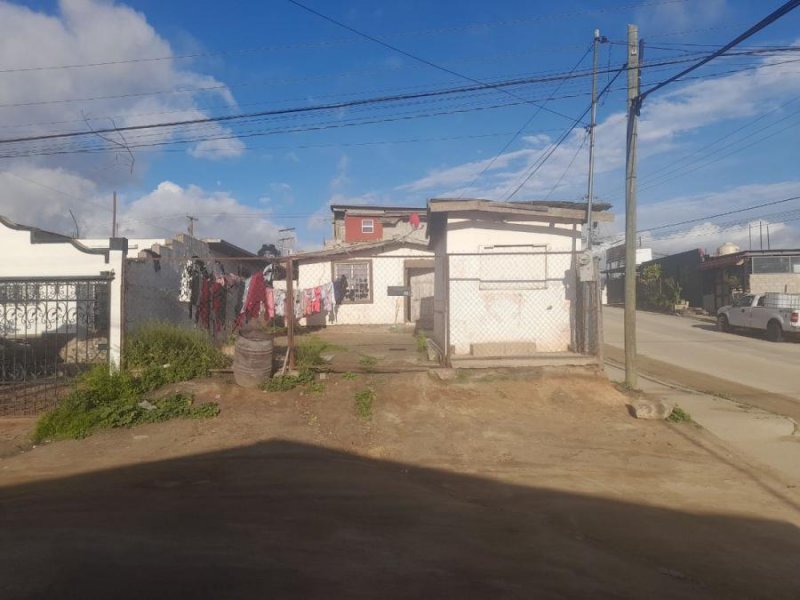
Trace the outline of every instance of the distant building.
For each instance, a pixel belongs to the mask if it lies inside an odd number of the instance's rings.
[[[427,207],[395,207],[368,205],[332,205],[333,221],[333,239],[327,246],[401,239],[425,244],[427,227]]]
[[[719,249],[724,251],[713,257],[707,257],[699,269],[702,275],[703,308],[713,314],[720,307],[729,304],[734,296],[740,293],[764,293],[769,292],[800,293],[800,249],[768,250],[753,250],[741,251],[737,248],[725,245]]]
[[[620,304],[624,303],[625,259],[625,245],[621,244],[607,249],[605,255],[605,268],[603,272],[605,286],[604,303],[609,304]],[[636,248],[636,265],[638,266],[653,259],[652,249],[648,248]]]

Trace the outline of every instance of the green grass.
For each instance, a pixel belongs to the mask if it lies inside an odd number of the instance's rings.
[[[81,377],[67,397],[53,410],[43,415],[38,421],[33,437],[35,443],[50,440],[83,438],[105,428],[131,427],[138,424],[158,422],[180,417],[210,417],[220,413],[217,404],[194,405],[192,396],[176,394],[141,405],[145,395],[163,385],[208,375],[211,369],[226,366],[230,362],[210,341],[204,332],[184,329],[167,324],[152,323],[143,326],[130,337],[125,347],[125,370],[112,372],[104,365],[96,367]]]
[[[299,386],[304,386],[314,383],[314,372],[306,368],[295,375],[278,375],[268,380],[262,387],[265,391],[274,392],[280,392],[289,391]]]
[[[427,353],[427,340],[426,336],[421,333],[419,333],[416,337],[417,351],[420,353]]]
[[[376,394],[373,388],[366,388],[355,393],[355,411],[358,416],[364,419],[368,419],[372,416],[373,410],[373,404],[376,398]]]
[[[378,363],[378,359],[372,356],[366,355],[362,355],[359,361],[359,364],[365,371],[370,373],[375,371],[375,369]]]
[[[354,380],[358,378],[357,374],[350,372],[344,372],[346,373],[342,374],[342,378],[346,380]]]
[[[666,420],[673,423],[688,423],[693,421],[689,413],[677,406],[675,406],[673,410]]]
[[[322,357],[323,353],[335,351],[341,349],[337,346],[329,343],[316,336],[302,337],[296,348],[296,354],[295,359],[298,370],[308,369],[324,365],[326,362]]]

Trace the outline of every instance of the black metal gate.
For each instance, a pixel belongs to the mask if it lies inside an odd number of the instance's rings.
[[[97,364],[109,364],[110,284],[111,278],[71,278],[0,278],[0,416],[32,415],[53,407],[66,392],[75,376]]]

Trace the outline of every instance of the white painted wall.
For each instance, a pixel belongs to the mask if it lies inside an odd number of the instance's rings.
[[[428,251],[411,248],[400,248],[370,256],[357,255],[350,259],[335,259],[335,261],[360,260],[372,260],[372,303],[344,304],[338,307],[335,322],[327,315],[318,315],[300,320],[300,325],[345,324],[400,324],[405,322],[405,299],[401,297],[390,297],[386,295],[387,286],[405,286],[405,261],[417,258],[430,258],[434,255]],[[322,260],[318,262],[299,264],[298,269],[298,281],[297,288],[301,290],[322,285],[332,281],[332,260]]]
[[[100,277],[102,273],[109,273],[113,278],[110,285],[110,298],[111,318],[108,343],[112,364],[119,364],[121,354],[122,340],[121,311],[122,307],[122,284],[124,256],[122,251],[108,251],[108,256],[104,253],[91,253],[89,249],[78,242],[72,242],[67,240],[42,243],[33,243],[33,233],[28,230],[12,228],[0,222],[0,255],[5,258],[0,263],[0,278],[61,278]],[[51,332],[45,327],[26,331],[2,332],[6,335],[39,335]],[[49,303],[48,310],[64,310],[56,304]],[[107,240],[104,247],[108,248],[110,244]],[[68,288],[64,293],[70,293]]]
[[[435,240],[437,253],[437,273],[441,273],[442,255],[449,256],[449,344],[454,355],[470,355],[475,344],[534,343],[538,352],[560,352],[569,350],[572,339],[573,305],[576,295],[572,253],[581,249],[580,226],[540,222],[503,222],[487,215],[485,220],[477,221],[449,218],[447,225],[446,246]],[[487,246],[526,245],[541,246],[549,252],[567,252],[560,254],[511,256],[490,256]],[[443,336],[443,325],[440,321],[436,336]],[[445,299],[436,294],[440,309]],[[496,281],[510,278],[516,281]]]

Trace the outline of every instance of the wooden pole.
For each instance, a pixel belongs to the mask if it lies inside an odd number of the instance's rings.
[[[626,182],[626,227],[625,250],[625,295],[624,320],[625,381],[628,388],[635,389],[638,384],[638,375],[636,365],[636,275],[637,271],[636,266],[636,164],[638,115],[640,107],[640,83],[638,26],[628,24],[628,104]]]
[[[288,258],[286,270],[287,294],[287,304],[285,313],[286,317],[287,335],[287,348],[288,366],[292,371],[295,367],[295,321],[294,308],[295,304],[294,299],[294,266],[292,258]]]

